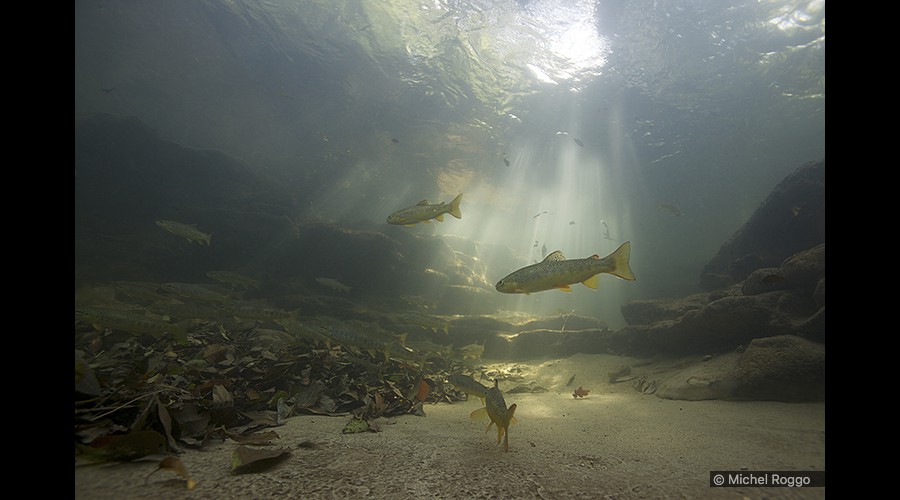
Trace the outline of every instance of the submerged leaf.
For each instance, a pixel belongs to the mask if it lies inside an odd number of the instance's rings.
[[[234,406],[234,399],[230,392],[222,385],[214,385],[212,393],[213,399],[212,408],[228,408]]]
[[[96,460],[123,461],[130,461],[164,451],[166,438],[156,431],[138,431],[123,435],[105,437],[96,439],[90,447],[81,448],[89,458]]]
[[[159,401],[158,397],[154,396],[154,401],[157,407],[157,412],[159,420],[163,427],[169,448],[176,452],[182,452],[176,441],[172,433],[172,419],[167,407]]]
[[[233,453],[231,466],[232,472],[236,474],[261,472],[274,466],[285,458],[290,455],[290,450],[286,448],[272,450],[248,448],[242,445],[235,449]]]
[[[147,478],[151,475],[160,470],[169,470],[180,476],[186,480],[186,485],[188,489],[193,489],[196,485],[196,481],[191,478],[186,467],[178,457],[170,456],[162,459],[158,465],[158,467],[147,476]],[[147,480],[145,478],[145,484]]]

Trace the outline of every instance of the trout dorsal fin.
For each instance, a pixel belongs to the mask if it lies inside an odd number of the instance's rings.
[[[566,259],[564,255],[561,251],[557,250],[548,255],[547,256],[542,262],[559,261],[567,260]]]
[[[427,199],[424,199],[418,203],[417,204],[416,206],[422,206],[427,205],[429,204]]]

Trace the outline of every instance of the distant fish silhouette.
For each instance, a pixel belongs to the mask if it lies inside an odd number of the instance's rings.
[[[578,146],[583,147],[584,147],[584,145],[582,141],[580,139],[576,138],[573,137],[573,140]]]
[[[681,216],[682,214],[681,210],[676,205],[672,204],[662,204],[662,203],[657,206],[657,209],[661,212],[666,213],[673,216]]]

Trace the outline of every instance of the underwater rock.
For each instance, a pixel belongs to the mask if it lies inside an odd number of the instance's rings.
[[[786,177],[772,192],[745,224],[722,246],[717,254],[702,270],[699,285],[706,290],[718,289],[744,280],[754,271],[761,268],[775,266],[789,256],[822,243],[825,239],[825,160],[818,162],[805,164]]]
[[[825,401],[825,345],[793,335],[754,339],[741,355],[732,372],[734,387],[731,395],[732,399],[773,400],[790,402],[811,401]]]
[[[626,322],[631,325],[648,325],[659,321],[676,319],[681,317],[688,311],[700,309],[708,302],[708,294],[700,293],[677,299],[641,300],[629,301],[620,308]]]
[[[517,333],[503,332],[498,332],[493,338],[488,340],[486,351],[491,359],[525,360],[543,358],[561,358],[581,353],[586,354],[594,354],[610,352],[610,338],[614,333],[608,329],[596,329],[568,330],[563,331],[543,329],[522,331]]]
[[[743,351],[714,356],[707,361],[699,361],[674,374],[661,383],[656,393],[660,398],[691,401],[714,399],[737,400],[765,400],[791,402],[825,401],[825,350],[824,345],[793,335],[783,335],[752,340]]]
[[[741,354],[733,352],[727,354],[716,356],[706,361],[699,361],[676,373],[659,384],[656,395],[664,399],[695,401],[717,399],[731,399],[735,384],[732,372]]]
[[[825,246],[821,244],[788,257],[780,266],[761,268],[752,273],[743,281],[724,289],[679,299],[665,299],[653,301],[631,301],[622,306],[622,312],[629,324],[610,338],[609,345],[625,355],[650,356],[661,353],[681,355],[706,353],[712,351],[728,351],[757,338],[792,334],[823,342],[825,329],[824,300]]]

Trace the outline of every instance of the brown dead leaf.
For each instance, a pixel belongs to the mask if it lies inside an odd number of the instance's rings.
[[[212,408],[226,408],[234,406],[234,399],[230,392],[222,385],[217,385],[213,387],[212,395],[213,399]]]
[[[169,470],[180,476],[186,480],[186,485],[188,489],[193,489],[196,485],[196,481],[191,478],[184,463],[177,457],[169,456],[162,459],[158,465],[157,469],[154,469],[145,479],[145,484],[151,475],[160,470]]]
[[[250,448],[242,445],[234,450],[232,458],[231,468],[233,473],[237,474],[262,472],[273,467],[290,455],[290,450],[286,448],[271,450]]]
[[[123,435],[107,436],[95,439],[87,449],[91,457],[113,461],[131,461],[145,456],[163,452],[166,444],[166,438],[156,431],[150,430],[146,431],[138,431]]]
[[[204,350],[202,355],[205,360],[211,365],[213,365],[220,361],[225,360],[227,353],[227,349],[224,345],[218,344],[212,344],[207,346]]]

